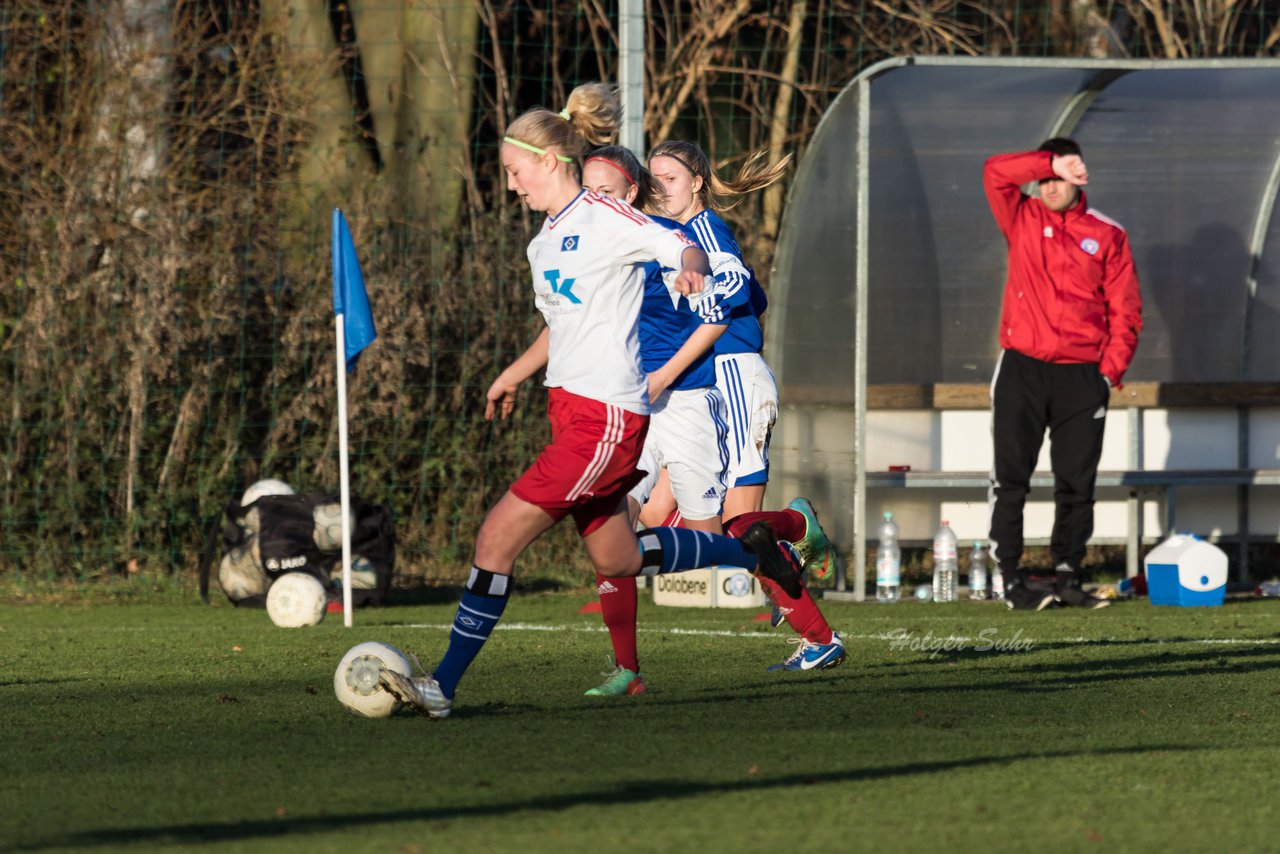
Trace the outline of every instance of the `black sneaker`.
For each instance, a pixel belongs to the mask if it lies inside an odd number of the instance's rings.
[[[798,598],[803,590],[800,574],[800,561],[789,543],[778,541],[769,527],[764,522],[754,522],[740,538],[741,542],[756,555],[758,561],[755,573],[773,581],[791,598]]]
[[[1061,563],[1055,569],[1055,593],[1057,601],[1064,606],[1082,608],[1088,610],[1093,610],[1106,607],[1110,604],[1109,600],[1096,597],[1084,591],[1081,583],[1080,572],[1069,564]]]
[[[1016,580],[1005,590],[1005,600],[1008,608],[1012,610],[1018,610],[1041,611],[1053,604],[1056,596],[1052,590],[1037,585],[1033,586],[1022,580]]]

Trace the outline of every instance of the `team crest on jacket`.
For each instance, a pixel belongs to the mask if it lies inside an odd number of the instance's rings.
[[[1096,255],[1100,247],[1098,241],[1092,238],[1086,238],[1080,242],[1080,248],[1087,253],[1091,255]]]
[[[580,237],[577,235],[569,235],[562,238],[561,249],[562,252],[576,251],[580,242]]]

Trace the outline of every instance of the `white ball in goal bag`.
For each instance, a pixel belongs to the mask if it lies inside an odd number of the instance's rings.
[[[322,621],[326,611],[326,596],[324,587],[320,581],[308,573],[293,572],[284,574],[273,582],[267,592],[266,608],[269,618],[278,627],[298,627],[313,626]]]
[[[261,564],[259,548],[256,536],[251,533],[244,543],[231,549],[221,559],[218,574],[218,582],[225,595],[231,600],[237,602],[250,597],[261,595],[266,589],[267,580]]]
[[[352,648],[344,655],[335,672],[334,685],[335,694],[340,704],[350,713],[358,717],[377,718],[389,717],[402,706],[398,699],[379,685],[379,672],[384,667],[410,677],[413,671],[410,662],[400,650],[387,644],[370,641],[361,643]]]
[[[317,504],[313,511],[314,526],[313,539],[317,548],[323,551],[335,551],[341,549],[342,541],[342,516],[340,503]],[[355,525],[354,514],[350,514],[351,518],[350,524],[351,530],[354,535]]]
[[[285,482],[277,479],[263,479],[252,484],[243,495],[240,503],[242,507],[247,506],[262,497],[269,495],[295,495],[295,490]]]

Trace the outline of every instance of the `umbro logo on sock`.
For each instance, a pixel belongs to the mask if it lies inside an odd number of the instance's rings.
[[[615,593],[619,590],[607,580],[600,583],[598,587],[598,594],[603,595],[609,593]]]

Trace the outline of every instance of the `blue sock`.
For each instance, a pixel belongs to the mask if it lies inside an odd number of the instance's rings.
[[[757,564],[757,557],[735,538],[682,528],[658,527],[639,531],[637,535],[643,557],[642,574],[651,576],[711,566],[728,565],[754,571]]]
[[[433,674],[445,696],[453,699],[459,681],[483,646],[502,615],[510,595],[510,577],[473,567],[453,623],[449,646]]]

